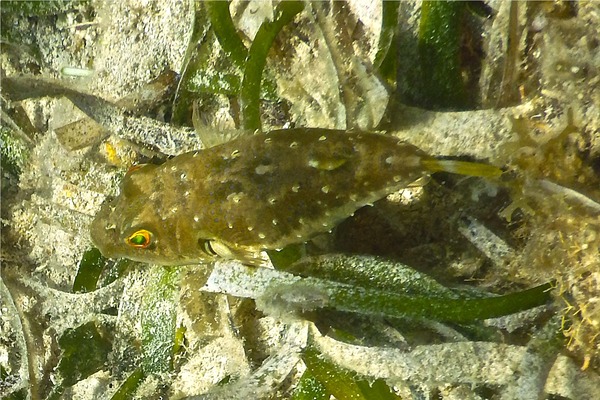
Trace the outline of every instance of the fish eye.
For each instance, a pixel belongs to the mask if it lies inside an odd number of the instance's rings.
[[[127,238],[125,240],[126,243],[131,246],[137,248],[147,248],[151,244],[152,240],[152,234],[150,231],[143,229],[139,229]]]
[[[216,256],[218,255],[211,245],[211,241],[209,240],[199,239],[199,243],[202,251],[208,255],[212,256]]]

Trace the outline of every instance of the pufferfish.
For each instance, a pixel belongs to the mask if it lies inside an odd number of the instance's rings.
[[[442,170],[480,176],[496,176],[501,172],[498,168],[479,164],[437,160],[416,147],[389,135],[374,133],[319,129],[287,129],[242,136],[211,148],[181,154],[160,165],[147,164],[133,168],[126,174],[121,184],[119,196],[104,204],[91,225],[91,239],[103,255],[110,258],[124,257],[133,260],[164,265],[182,265],[209,262],[218,258],[237,259],[250,265],[263,265],[265,260],[263,251],[281,249],[291,244],[305,242],[320,233],[329,231],[360,208],[403,188],[427,174]]]

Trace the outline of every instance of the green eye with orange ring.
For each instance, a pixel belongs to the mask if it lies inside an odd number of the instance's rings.
[[[147,248],[151,243],[152,235],[150,231],[144,229],[140,229],[135,232],[131,235],[125,240],[128,245],[138,248]]]

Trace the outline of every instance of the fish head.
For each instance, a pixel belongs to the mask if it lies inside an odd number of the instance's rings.
[[[182,220],[171,216],[160,197],[163,183],[158,179],[160,166],[147,164],[127,173],[121,184],[120,194],[104,203],[90,226],[90,234],[93,243],[106,258],[125,258],[142,262],[164,265],[184,265],[211,261],[216,257],[190,227],[181,226]]]

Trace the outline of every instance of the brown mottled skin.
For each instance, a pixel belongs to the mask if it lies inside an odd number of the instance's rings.
[[[328,231],[359,208],[408,185],[428,172],[420,163],[429,158],[421,150],[394,137],[380,134],[319,129],[292,129],[245,136],[214,147],[177,156],[159,166],[146,165],[127,174],[122,183],[120,196],[104,204],[91,226],[92,240],[104,255],[166,265],[190,264],[213,260],[217,257],[236,258],[251,264],[260,264],[258,255],[262,250],[279,249],[293,243],[306,241],[316,234]],[[127,243],[127,238],[140,228],[152,232],[152,243],[146,248],[137,248]]]

